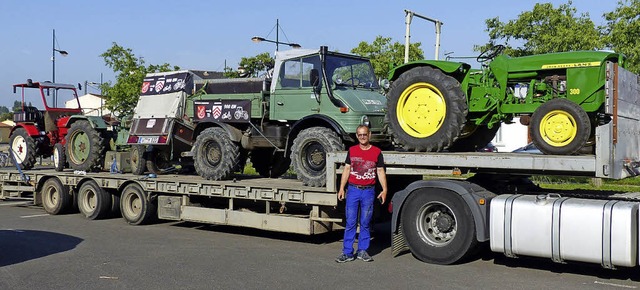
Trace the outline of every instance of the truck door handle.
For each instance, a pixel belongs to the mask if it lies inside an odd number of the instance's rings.
[[[283,106],[285,104],[282,102],[277,102],[276,104],[280,106]]]

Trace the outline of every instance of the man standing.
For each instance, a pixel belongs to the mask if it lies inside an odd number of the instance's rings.
[[[346,222],[342,254],[336,258],[336,262],[341,263],[352,261],[357,258],[367,262],[374,261],[367,252],[370,242],[370,222],[372,217],[375,194],[376,175],[383,189],[377,197],[381,203],[385,203],[387,192],[387,185],[382,152],[379,148],[369,143],[370,131],[366,125],[360,125],[356,131],[359,144],[349,147],[338,193],[338,199],[342,201],[345,197],[345,187],[349,182],[346,194],[346,204],[345,208]],[[359,209],[360,213],[359,222],[360,226],[360,233],[358,239],[358,249],[354,257],[353,246],[355,240]]]

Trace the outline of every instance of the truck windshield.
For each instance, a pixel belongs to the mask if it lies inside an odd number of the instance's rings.
[[[373,89],[377,89],[378,87],[373,69],[369,61],[361,59],[351,58],[342,56],[328,55],[326,61],[326,69],[329,79],[331,79],[336,88],[348,86],[351,87],[360,87]]]

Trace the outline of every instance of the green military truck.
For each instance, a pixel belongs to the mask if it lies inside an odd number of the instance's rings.
[[[594,151],[595,127],[611,122],[616,116],[606,113],[606,99],[609,93],[606,89],[606,64],[611,63],[624,67],[625,58],[622,54],[600,51],[583,51],[554,53],[512,58],[503,54],[504,46],[497,45],[479,55],[477,59],[482,64],[482,69],[471,69],[470,64],[448,61],[426,60],[410,62],[393,69],[390,73],[391,84],[388,94],[389,126],[396,141],[410,151],[473,151],[486,145],[495,135],[501,123],[511,123],[514,117],[519,117],[522,124],[529,125],[532,141],[544,154],[563,155]]]
[[[145,78],[127,142],[133,146],[132,164],[146,164],[149,171],[159,173],[192,159],[195,170],[202,177],[213,180],[226,179],[243,166],[248,157],[258,173],[266,177],[277,177],[283,174],[292,166],[299,179],[308,186],[324,186],[326,179],[326,152],[343,151],[348,146],[357,142],[355,136],[357,125],[368,124],[372,132],[372,141],[383,146],[390,144],[390,138],[383,132],[385,101],[369,60],[362,57],[329,51],[325,46],[315,50],[299,49],[277,52],[271,76],[254,78],[216,79],[204,72],[194,71],[182,71],[150,74]],[[145,169],[139,166],[138,174]]]

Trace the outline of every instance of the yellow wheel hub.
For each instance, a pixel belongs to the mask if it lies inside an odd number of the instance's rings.
[[[557,147],[565,146],[572,142],[576,136],[578,131],[576,120],[567,112],[559,110],[555,110],[546,114],[541,121],[539,130],[544,142],[552,146]]]
[[[446,103],[442,93],[434,86],[428,83],[421,82],[411,85],[403,91],[399,98],[396,109],[398,122],[404,132],[413,137],[420,138],[426,138],[436,133],[441,127],[444,121],[446,114]]]

